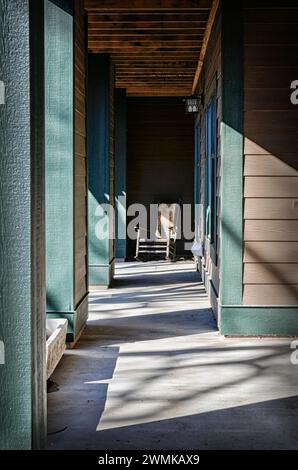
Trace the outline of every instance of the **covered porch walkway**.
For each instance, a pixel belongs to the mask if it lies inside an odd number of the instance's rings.
[[[48,449],[94,449],[98,450],[127,449],[296,449],[298,433],[292,426],[298,419],[297,372],[291,361],[290,340],[270,339],[225,339],[218,333],[204,288],[191,262],[168,263],[164,262],[122,263],[117,265],[114,288],[107,290],[93,290],[90,296],[90,312],[88,325],[75,350],[67,350],[52,378],[59,384],[59,390],[48,395],[49,428]]]

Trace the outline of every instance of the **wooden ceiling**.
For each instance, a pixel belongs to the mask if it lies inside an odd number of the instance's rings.
[[[116,88],[126,88],[129,95],[134,96],[182,96],[191,94],[195,76],[198,72],[200,54],[206,45],[206,35],[212,14],[212,0],[85,0],[85,7],[88,12],[88,43],[89,51],[93,53],[110,53],[116,68]]]

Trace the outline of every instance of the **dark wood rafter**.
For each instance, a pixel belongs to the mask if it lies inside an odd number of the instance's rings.
[[[207,49],[211,33],[213,25],[219,5],[219,0],[213,0],[211,9],[208,21],[206,27],[205,33],[202,45],[195,75],[192,88],[192,93],[195,93],[196,91],[200,76],[204,61],[205,56]]]
[[[89,52],[96,53],[109,53],[115,65],[116,75],[116,88],[127,88],[127,94],[135,96],[149,95],[154,96],[176,96],[187,95],[191,93],[198,59],[206,37],[206,30],[212,6],[212,0],[85,0],[85,8],[88,12],[88,25],[89,29],[88,42]]]

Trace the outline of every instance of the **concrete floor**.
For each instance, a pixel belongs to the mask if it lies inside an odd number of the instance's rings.
[[[90,298],[90,315],[88,325],[75,350],[67,351],[52,377],[59,385],[59,391],[48,394],[49,432],[48,449],[146,450],[159,449],[187,450],[222,449],[298,449],[298,365],[291,365],[290,340],[268,339],[224,339],[217,331],[206,294],[192,263],[188,262],[174,263],[152,262],[119,264],[116,271],[115,288],[108,290],[92,291]]]

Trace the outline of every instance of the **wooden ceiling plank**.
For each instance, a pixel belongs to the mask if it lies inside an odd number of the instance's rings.
[[[176,85],[179,81],[179,84],[186,84],[190,86],[192,85],[192,77],[183,78],[181,77],[174,77],[170,78],[168,77],[164,78],[160,78],[150,77],[142,76],[144,77],[132,78],[117,78],[116,83],[117,85],[122,84],[145,84],[143,83],[150,84],[162,84],[169,85],[173,84]]]
[[[132,45],[134,44],[116,43],[111,44],[107,43],[102,43],[99,41],[89,42],[89,48],[98,50],[103,53],[111,51],[126,51],[145,52],[143,51],[152,52],[173,52],[192,51],[197,52],[198,48],[200,47],[200,43],[190,44],[188,42],[174,43],[170,46],[166,45],[162,45],[162,43],[158,42],[151,42]]]
[[[128,70],[120,72],[118,70],[116,73],[118,79],[129,78],[136,78],[145,76],[150,77],[160,78],[169,77],[169,78],[184,77],[189,79],[189,77],[193,77],[193,73],[191,72],[186,73],[188,72],[179,71],[181,72],[173,71],[168,72],[164,71],[156,72],[154,73],[150,72],[150,69],[138,73],[132,72]]]
[[[136,88],[131,87],[127,89],[128,95],[153,96],[187,96],[189,93],[189,89],[188,87],[182,88],[152,88],[148,87],[140,88],[136,89]]]
[[[144,44],[163,43],[169,44],[178,43],[178,44],[186,42],[192,44],[202,43],[203,38],[203,34],[188,35],[180,34],[168,35],[166,36],[162,34],[152,34],[140,35],[137,33],[131,36],[119,36],[116,34],[105,35],[99,34],[92,34],[92,32],[89,36],[89,42],[95,42],[99,41],[104,44],[108,43],[125,44],[131,44],[135,45],[135,43],[140,45]]]
[[[142,70],[148,70],[148,68],[154,72],[158,70],[169,70],[167,69],[176,70],[181,70],[179,69],[196,72],[196,66],[193,61],[183,62],[176,62],[164,61],[164,63],[155,62],[150,64],[151,63],[147,63],[137,62],[120,62],[116,64],[117,70],[126,70],[129,66],[130,70],[138,72]]]
[[[171,23],[148,23],[138,24],[130,23],[124,24],[120,22],[108,23],[97,22],[93,22],[88,25],[89,34],[90,33],[94,34],[97,33],[107,34],[107,32],[114,32],[127,34],[133,32],[137,32],[141,34],[146,34],[148,31],[153,32],[157,32],[163,31],[168,32],[174,34],[175,31],[179,32],[184,30],[184,34],[194,34],[194,32],[200,32],[205,30],[206,23],[204,22],[197,23],[193,22],[185,23],[186,22],[180,23],[175,22]]]
[[[186,70],[181,69],[167,68],[153,69],[150,67],[141,69],[136,71],[132,69],[129,66],[120,70],[117,66],[116,69],[117,76],[121,76],[126,74],[131,75],[137,76],[145,73],[153,76],[158,75],[178,75],[176,74],[194,76],[194,72],[192,69]]]
[[[186,53],[182,53],[177,51],[173,53],[173,52],[168,53],[164,52],[156,55],[139,53],[138,51],[128,55],[129,54],[121,52],[112,54],[112,58],[115,62],[120,61],[124,62],[141,63],[146,63],[149,61],[152,63],[158,63],[162,61],[180,62],[181,61],[185,62],[196,61],[197,57],[197,53],[191,52]]]
[[[157,78],[173,78],[171,77],[178,78],[176,77],[187,78],[192,77],[193,79],[193,74],[191,73],[175,72],[171,72],[165,73],[167,72],[150,73],[150,71],[146,71],[138,73],[131,72],[129,70],[119,73],[117,70],[117,79],[133,78],[144,77],[142,76]]]
[[[109,31],[99,30],[89,30],[89,37],[91,41],[93,37],[94,38],[104,41],[109,40],[131,40],[145,40],[150,38],[153,39],[161,39],[170,41],[176,39],[194,40],[199,39],[202,41],[204,36],[204,30],[199,30],[185,31],[184,29],[178,30],[166,30],[162,29],[158,30],[145,30],[139,31],[135,30],[129,31],[117,31],[113,29]]]
[[[95,11],[106,10],[110,11],[114,9],[123,11],[124,10],[168,10],[179,9],[199,10],[210,9],[210,0],[85,0],[84,5],[85,9]]]
[[[197,23],[206,24],[209,16],[209,11],[202,13],[190,12],[186,12],[179,10],[181,11],[163,13],[156,11],[147,13],[135,12],[133,11],[125,13],[113,13],[109,12],[99,13],[94,13],[88,12],[88,18],[89,24],[94,22],[104,24],[114,23],[123,25],[132,24],[143,26],[147,24],[154,25],[159,23],[168,24],[179,24],[185,22],[186,24],[195,22]]]

